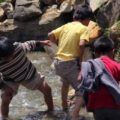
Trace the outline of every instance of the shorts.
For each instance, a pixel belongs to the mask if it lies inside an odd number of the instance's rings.
[[[44,76],[39,73],[36,73],[33,78],[27,81],[28,80],[25,80],[19,83],[20,82],[10,82],[12,81],[8,82],[8,81],[4,83],[9,87],[12,88],[13,92],[14,90],[14,95],[17,94],[19,86],[21,85],[31,90],[37,90],[40,85],[42,85],[42,84],[44,80]],[[0,90],[2,90],[2,94],[4,92],[4,88]]]
[[[55,70],[56,74],[60,76],[61,78],[61,82],[62,80],[63,84],[70,84],[75,90],[76,91],[79,84],[78,79],[77,81],[80,70],[80,65],[79,60],[73,59],[75,60],[64,61],[60,61],[62,60],[55,59],[54,62]]]

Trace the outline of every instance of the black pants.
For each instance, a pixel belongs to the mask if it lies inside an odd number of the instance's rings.
[[[93,112],[95,120],[120,120],[120,109],[98,109]]]

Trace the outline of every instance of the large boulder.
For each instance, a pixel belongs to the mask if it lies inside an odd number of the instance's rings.
[[[100,7],[96,15],[97,20],[101,27],[105,28],[108,27],[112,26],[115,22],[119,20],[120,16],[120,0],[108,0],[105,4]]]
[[[41,14],[42,13],[40,9],[40,5],[39,0],[16,0],[15,11],[14,15],[14,19],[18,21],[27,21],[33,19],[38,18]]]
[[[110,0],[86,0],[89,4],[93,12],[97,10],[98,9],[107,2]]]
[[[33,39],[46,39],[47,37],[48,32],[68,22],[72,21],[73,9],[77,4],[82,3],[87,1],[90,5],[92,9],[95,13],[95,17],[97,20],[100,26],[104,28],[111,26],[116,21],[120,18],[120,12],[119,4],[120,6],[120,1],[116,0],[44,0],[10,0],[12,1],[16,1],[16,4],[14,18],[16,19],[8,19],[0,25],[0,34],[5,35],[6,35],[13,38],[17,41],[23,41]],[[41,14],[40,6],[41,2],[44,2],[44,4],[48,4],[49,5],[44,7],[46,8],[43,10],[42,8],[42,12]],[[52,4],[52,5],[49,4],[53,3]],[[40,1],[40,5],[39,3]]]

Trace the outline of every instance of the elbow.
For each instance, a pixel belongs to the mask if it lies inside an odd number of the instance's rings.
[[[55,43],[56,42],[55,35],[54,34],[50,32],[49,34],[48,32],[48,38],[50,41]]]

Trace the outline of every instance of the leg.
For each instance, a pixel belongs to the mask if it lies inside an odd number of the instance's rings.
[[[61,92],[62,102],[62,106],[64,111],[68,109],[68,100],[67,102],[69,88],[69,84],[65,83],[67,84],[63,83],[62,84]]]
[[[96,111],[95,109],[93,113],[95,120],[110,120],[108,119],[107,118],[107,114],[104,109],[96,109]]]
[[[13,97],[14,93],[13,89],[7,86],[4,86],[3,90],[2,88],[1,100],[2,98],[1,103],[1,111],[2,119],[7,118],[9,113],[9,105]]]
[[[79,114],[80,108],[82,107],[83,103],[83,97],[81,96],[77,96],[75,102],[75,107],[74,107],[71,117],[72,115],[72,119],[70,120],[76,120]]]
[[[96,109],[95,111],[94,109],[94,114],[95,120],[120,120],[120,109]]]
[[[52,96],[52,92],[50,87],[45,81],[41,84],[40,85],[38,88],[38,90],[39,90],[43,93],[45,101],[48,107],[48,111],[52,111],[54,109]]]

